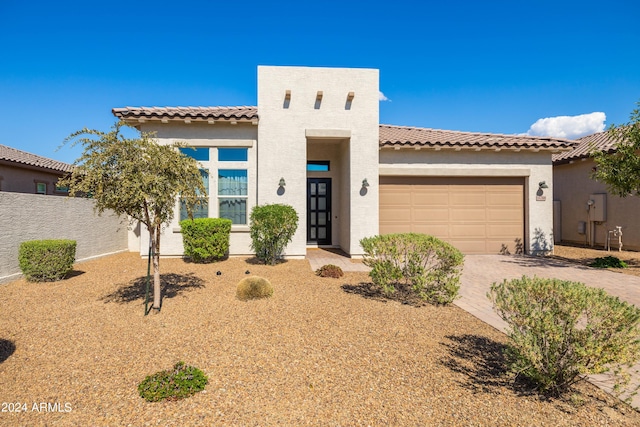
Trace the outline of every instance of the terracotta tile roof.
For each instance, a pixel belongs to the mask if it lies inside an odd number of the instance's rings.
[[[134,107],[116,108],[112,109],[112,113],[117,117],[122,119],[163,120],[161,119],[178,120],[192,119],[195,120],[207,120],[211,119],[215,120],[234,121],[232,120],[249,121],[258,120],[257,107],[245,106],[234,106],[232,107]]]
[[[552,155],[552,159],[554,164],[568,163],[572,160],[589,157],[589,153],[594,146],[597,150],[610,152],[615,151],[615,146],[617,142],[608,131],[600,132],[577,139],[578,144],[572,151]]]
[[[421,147],[438,148],[481,148],[494,149],[498,148],[511,149],[540,149],[556,151],[565,151],[571,149],[575,141],[554,138],[463,132],[411,127],[380,125],[379,130],[379,139],[380,147]],[[258,119],[258,111],[256,106],[238,106],[236,107],[135,107],[115,108],[111,111],[118,118],[128,120],[183,120],[187,119],[204,121],[212,119],[230,121],[236,120],[249,121],[254,121]]]
[[[538,137],[496,134],[453,131],[424,128],[408,127],[385,125],[380,125],[379,137],[380,141],[380,147],[408,147],[449,148],[512,149],[524,149],[561,151],[570,150],[576,141],[546,137]]]
[[[29,166],[47,169],[58,172],[71,172],[73,169],[73,165],[47,158],[36,155],[3,145],[0,144],[0,161],[16,163]]]

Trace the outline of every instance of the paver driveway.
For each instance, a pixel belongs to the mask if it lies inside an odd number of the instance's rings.
[[[518,278],[524,275],[575,281],[591,286],[605,289],[609,294],[617,296],[626,301],[640,307],[640,277],[634,276],[572,264],[548,258],[521,256],[483,255],[466,255],[461,282],[460,292],[461,298],[455,301],[456,305],[496,328],[505,331],[506,325],[493,310],[491,301],[486,297],[492,283],[508,279]],[[591,382],[610,392],[609,382],[605,376],[598,375],[590,378]],[[634,407],[640,408],[640,396],[636,395],[631,402]],[[632,380],[632,385],[640,384],[640,375],[636,374]],[[640,363],[633,368],[640,370]]]

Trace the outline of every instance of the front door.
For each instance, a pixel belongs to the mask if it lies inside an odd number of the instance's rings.
[[[319,245],[331,245],[331,178],[307,178],[307,241],[310,243],[315,243]]]

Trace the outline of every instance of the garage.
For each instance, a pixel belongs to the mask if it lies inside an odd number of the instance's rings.
[[[524,231],[524,177],[418,177],[380,176],[380,219],[379,230],[380,234],[411,232],[433,235],[452,244],[466,254],[494,254],[499,253],[504,244],[512,252],[517,251],[516,244],[522,247]]]

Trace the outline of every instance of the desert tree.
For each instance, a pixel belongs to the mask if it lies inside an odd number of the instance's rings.
[[[91,197],[95,202],[95,209],[100,213],[109,209],[120,215],[128,216],[131,226],[137,222],[146,226],[150,236],[154,280],[153,295],[153,308],[159,311],[161,302],[160,263],[160,240],[163,228],[169,224],[173,218],[178,196],[190,211],[197,204],[201,202],[201,195],[205,193],[202,177],[196,161],[180,152],[181,144],[160,145],[152,133],[139,132],[134,129],[136,138],[125,137],[122,131],[124,127],[129,127],[125,122],[117,122],[108,133],[85,128],[69,135],[62,144],[83,145],[83,152],[75,162],[73,172],[62,178],[57,184],[69,187],[69,195]]]
[[[593,178],[606,184],[610,192],[621,197],[632,195],[640,196],[640,102],[637,102],[638,108],[632,111],[629,123],[617,126],[611,126],[608,131],[610,138],[616,142],[615,150],[599,150],[594,146],[590,153],[598,166],[593,173]]]

